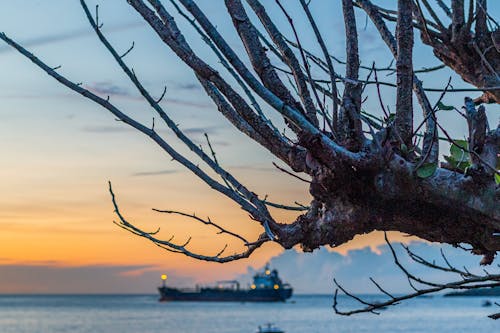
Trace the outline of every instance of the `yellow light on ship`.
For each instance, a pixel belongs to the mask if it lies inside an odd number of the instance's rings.
[[[256,285],[254,284],[252,284],[251,287],[251,289],[256,289]]]
[[[163,281],[167,280],[167,275],[166,274],[162,274],[161,277],[161,278]]]
[[[279,285],[275,284],[274,287],[275,290],[278,290],[279,289]]]
[[[266,270],[265,273],[266,275],[270,275],[271,271],[270,273],[270,270]]]

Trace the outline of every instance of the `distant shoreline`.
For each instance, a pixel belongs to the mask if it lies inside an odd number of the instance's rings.
[[[448,297],[456,297],[460,296],[465,297],[474,297],[472,296],[482,297],[486,296],[493,297],[500,297],[500,287],[496,287],[492,288],[485,288],[475,289],[458,292],[454,292],[448,293],[443,296]]]

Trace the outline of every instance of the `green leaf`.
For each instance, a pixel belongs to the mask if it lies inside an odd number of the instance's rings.
[[[400,147],[401,152],[403,156],[406,156],[408,153],[408,148],[406,144],[402,143]]]
[[[461,170],[465,173],[466,173],[466,169],[470,167],[471,165],[471,163],[467,161],[463,161],[458,163],[457,163],[456,167]]]
[[[442,110],[447,111],[454,110],[454,106],[449,106],[444,104],[440,101],[439,101],[436,106],[437,106],[438,110]]]
[[[420,178],[427,178],[433,175],[435,172],[437,168],[437,163],[424,163],[423,165],[419,167],[416,171],[417,176]]]
[[[452,158],[458,162],[462,162],[469,161],[470,159],[470,155],[468,152],[468,142],[465,140],[454,140],[454,142],[450,147],[450,151]]]
[[[457,166],[457,161],[451,156],[443,156],[445,160],[449,163],[451,167],[456,168]]]
[[[500,175],[497,173],[495,173],[495,182],[498,186],[500,183]]]
[[[470,167],[471,163],[468,161],[458,161],[451,156],[443,156],[445,160],[449,163],[452,168],[460,170],[465,173],[465,169],[469,167]]]
[[[394,121],[395,120],[396,114],[394,113],[390,113],[388,117],[386,119],[386,123],[390,123]]]

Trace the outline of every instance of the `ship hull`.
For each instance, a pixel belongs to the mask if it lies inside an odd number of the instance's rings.
[[[283,288],[278,290],[270,289],[231,290],[227,290],[214,288],[207,288],[199,291],[187,292],[173,288],[163,287],[158,288],[160,295],[160,301],[191,301],[214,302],[283,302],[292,296],[293,288]]]

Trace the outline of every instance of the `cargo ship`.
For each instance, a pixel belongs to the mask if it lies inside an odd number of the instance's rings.
[[[292,296],[293,288],[287,283],[283,283],[279,277],[276,269],[272,270],[266,265],[265,270],[254,275],[252,283],[248,289],[240,288],[240,283],[234,280],[228,281],[219,281],[216,286],[210,287],[197,287],[193,289],[181,289],[169,287],[166,284],[167,275],[162,275],[163,285],[158,288],[160,295],[159,301],[191,301],[214,302],[284,302]]]

